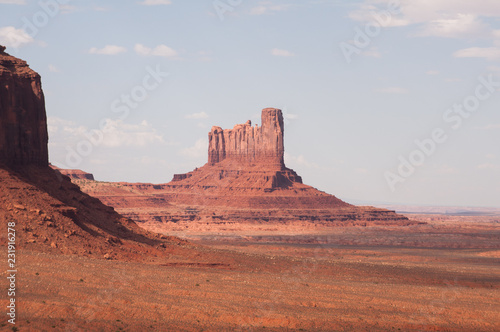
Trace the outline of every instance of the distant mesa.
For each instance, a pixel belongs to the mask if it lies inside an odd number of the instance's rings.
[[[85,172],[81,170],[77,169],[62,169],[54,165],[50,164],[50,167],[63,175],[67,176],[72,180],[87,180],[94,181],[95,179],[93,174]]]

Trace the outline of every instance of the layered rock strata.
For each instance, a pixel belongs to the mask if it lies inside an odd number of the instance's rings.
[[[186,174],[176,174],[171,182],[166,184],[124,183],[105,183],[76,180],[83,190],[114,207],[121,213],[157,231],[180,231],[190,229],[206,231],[237,224],[270,225],[300,225],[304,227],[354,225],[406,225],[413,224],[407,218],[392,211],[370,207],[359,207],[346,203],[334,196],[323,192],[302,183],[302,178],[284,165],[284,123],[281,109],[267,108],[262,111],[262,126],[252,126],[250,121],[244,124],[237,125],[231,130],[213,127],[209,135],[208,161],[206,165]]]
[[[62,169],[58,167],[51,164],[50,163],[50,167],[58,172],[62,175],[64,175],[68,177],[73,180],[89,180],[94,181],[94,175],[90,173],[77,169]]]

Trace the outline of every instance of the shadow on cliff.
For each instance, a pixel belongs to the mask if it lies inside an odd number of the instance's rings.
[[[113,208],[105,205],[98,199],[81,192],[80,188],[71,182],[69,178],[50,168],[30,165],[12,168],[0,164],[0,188],[3,198],[0,204],[5,205],[5,210],[9,210],[8,206],[17,203],[18,209],[31,214],[28,218],[33,218],[43,225],[39,228],[52,229],[54,233],[72,234],[69,219],[83,231],[82,236],[88,240],[100,242],[99,239],[110,244],[122,244],[122,239],[151,247],[162,247],[165,239],[176,239],[150,233],[142,229],[134,222],[117,213]],[[23,228],[30,230],[37,227],[36,222],[32,222]],[[64,246],[71,246],[70,242]]]

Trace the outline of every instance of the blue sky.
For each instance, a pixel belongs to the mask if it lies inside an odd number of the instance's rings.
[[[184,173],[204,164],[207,159],[207,135],[212,125],[230,128],[249,119],[260,124],[260,109],[267,107],[281,108],[286,116],[286,164],[300,174],[306,183],[344,199],[408,204],[500,207],[500,3],[496,0],[417,0],[407,1],[365,0],[361,1],[145,0],[140,1],[0,0],[0,43],[8,47],[7,52],[27,60],[31,67],[41,74],[49,119],[50,160],[59,167],[78,168],[94,173],[98,180],[163,183],[170,181],[174,173]]]

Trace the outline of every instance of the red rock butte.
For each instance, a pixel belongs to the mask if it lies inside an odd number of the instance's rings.
[[[174,174],[173,182],[182,181],[195,176],[190,182],[201,181],[196,184],[208,183],[209,178],[204,178],[203,174],[208,172],[220,180],[231,178],[233,182],[226,184],[230,187],[238,187],[242,189],[270,192],[280,188],[287,189],[295,183],[302,183],[302,179],[292,170],[285,167],[284,160],[284,123],[281,109],[267,108],[262,111],[262,126],[252,126],[250,120],[243,124],[236,125],[233,129],[224,130],[220,127],[214,126],[209,134],[208,162],[203,169],[185,174]]]
[[[250,120],[243,124],[237,125],[231,130],[224,130],[220,127],[214,126],[209,134],[209,156],[208,165],[214,165],[224,161],[232,163],[239,164],[243,167],[258,164],[273,169],[283,170],[285,168],[284,163],[284,123],[281,109],[267,108],[262,111],[261,126],[252,127]]]
[[[122,183],[109,183],[82,181],[78,182],[85,191],[111,206],[121,213],[139,222],[144,222],[143,226],[151,229],[163,231],[187,229],[210,230],[212,225],[222,225],[238,223],[249,224],[289,224],[311,226],[365,225],[369,224],[388,225],[407,225],[413,223],[405,217],[388,210],[371,207],[358,207],[344,202],[336,197],[304,184],[301,177],[294,171],[286,167],[284,161],[284,124],[282,111],[274,108],[265,108],[262,112],[262,126],[252,126],[250,121],[237,125],[232,129],[224,129],[214,126],[209,134],[208,161],[204,166],[185,174],[176,174],[171,182],[166,184]]]

